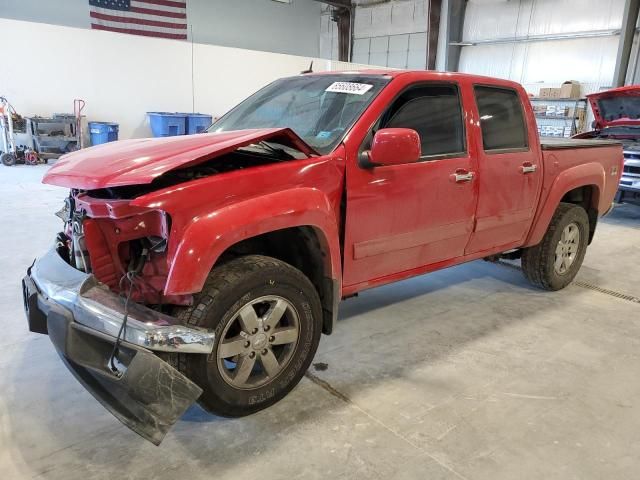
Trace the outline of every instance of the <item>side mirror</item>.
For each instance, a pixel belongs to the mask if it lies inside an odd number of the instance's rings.
[[[419,161],[421,156],[421,143],[419,135],[415,130],[404,128],[385,128],[376,132],[373,139],[371,149],[368,154],[369,158],[369,162],[373,165],[394,165],[412,163]]]

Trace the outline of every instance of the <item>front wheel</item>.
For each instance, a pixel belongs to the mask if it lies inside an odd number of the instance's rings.
[[[16,164],[17,158],[16,160],[16,156],[14,153],[6,152],[7,153],[2,153],[0,156],[0,161],[3,165],[8,166],[12,166]]]
[[[581,207],[573,204],[561,203],[553,216],[547,231],[539,244],[525,249],[522,256],[522,266],[525,277],[534,285],[547,290],[558,290],[563,288],[573,281],[582,264],[587,249],[589,234],[589,220],[586,211]]]
[[[231,260],[212,271],[201,293],[197,295],[194,305],[177,314],[185,323],[215,331],[215,345],[211,355],[184,355],[179,359],[183,372],[204,390],[199,402],[206,410],[219,415],[233,417],[248,415],[274,404],[295,387],[309,366],[318,346],[322,327],[321,306],[317,291],[305,275],[290,265],[270,257],[252,255]]]

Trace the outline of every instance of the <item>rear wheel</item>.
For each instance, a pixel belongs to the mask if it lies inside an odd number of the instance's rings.
[[[533,284],[547,290],[558,290],[563,288],[573,281],[582,264],[588,243],[589,233],[589,220],[586,211],[581,207],[573,204],[561,203],[556,211],[542,240],[538,245],[525,249],[522,256],[522,266],[525,277]]]
[[[225,416],[244,416],[268,407],[282,398],[295,387],[306,371],[317,349],[322,328],[320,300],[314,287],[304,274],[290,265],[270,257],[254,255],[235,259],[214,269],[193,305],[177,314],[185,323],[213,330],[216,336],[213,352],[209,355],[181,355],[180,366],[184,373],[204,390],[199,400],[202,406],[213,413]]]

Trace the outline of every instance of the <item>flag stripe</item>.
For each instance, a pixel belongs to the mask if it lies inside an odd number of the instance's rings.
[[[169,12],[185,14],[186,12],[186,4],[184,7],[164,6],[146,3],[145,1],[141,0],[131,0],[129,8],[133,8],[134,7],[139,8],[143,8],[152,9],[159,12]]]
[[[186,23],[174,23],[151,20],[137,17],[133,18],[117,15],[110,15],[92,11],[90,13],[90,17],[98,20],[102,20],[127,24],[134,24],[167,28],[180,29],[186,29],[187,27]]]
[[[129,29],[151,32],[155,32],[156,31],[161,33],[176,34],[186,34],[186,30],[153,26],[149,26],[140,24],[128,24],[117,22],[106,21],[104,20],[92,19],[92,23],[99,25],[116,28]]]
[[[170,21],[171,23],[182,24],[186,24],[186,20],[182,20],[178,19],[175,20],[164,17],[160,17],[153,15],[149,15],[143,14],[133,13],[126,11],[115,11],[110,9],[98,8],[94,8],[91,10],[104,15],[111,15],[123,18],[139,18],[152,21]]]
[[[91,25],[92,29],[102,30],[107,31],[120,33],[124,33],[144,36],[159,37],[163,38],[172,39],[187,40],[187,34],[168,33],[162,32],[155,30],[152,31],[128,28],[123,28],[104,25],[93,23]]]
[[[173,18],[186,19],[186,13],[182,13],[156,10],[145,8],[135,7],[131,6],[130,11],[132,12],[160,16]]]
[[[186,8],[186,3],[182,2],[166,0],[137,0],[137,2],[142,3],[157,5],[169,7],[184,8],[182,9]]]

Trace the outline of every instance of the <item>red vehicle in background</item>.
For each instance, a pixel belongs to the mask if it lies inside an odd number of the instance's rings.
[[[623,143],[625,161],[622,175],[615,201],[621,203],[630,203],[640,206],[640,85],[622,87],[593,94],[587,96],[595,118],[592,131],[577,135],[576,138],[615,139]]]
[[[340,300],[366,289],[469,261],[484,258],[521,258],[525,276],[535,285],[548,290],[561,289],[573,280],[594,235],[599,217],[608,212],[618,186],[623,162],[621,143],[603,140],[560,140],[540,142],[526,91],[517,83],[478,76],[420,71],[364,71],[304,75],[278,80],[248,98],[211,126],[208,133],[186,137],[129,140],[90,148],[67,155],[47,172],[43,182],[71,189],[64,208],[58,214],[65,222],[53,249],[35,261],[22,282],[30,330],[48,334],[68,367],[83,385],[122,422],[156,445],[190,404],[197,400],[207,411],[226,416],[245,416],[279,401],[298,383],[313,358],[322,333],[334,333]]]

